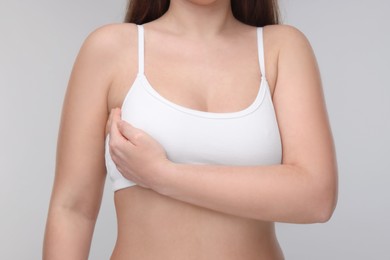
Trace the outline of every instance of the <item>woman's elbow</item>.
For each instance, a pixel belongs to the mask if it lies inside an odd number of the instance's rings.
[[[323,190],[318,194],[317,192],[317,199],[312,203],[314,203],[313,207],[315,210],[313,218],[313,223],[325,223],[329,221],[333,215],[334,212],[337,204],[338,193],[337,188],[337,184],[333,184],[328,186],[325,190]]]
[[[318,210],[317,214],[314,220],[315,223],[325,223],[329,221],[333,215],[335,208],[334,204],[330,203],[327,203],[330,205],[324,205],[321,210]]]

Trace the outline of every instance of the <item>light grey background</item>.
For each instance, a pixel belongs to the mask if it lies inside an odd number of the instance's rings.
[[[325,224],[302,225],[278,224],[278,235],[287,259],[295,260],[308,259],[324,260],[333,259],[390,259],[390,189],[389,163],[390,147],[390,101],[389,71],[390,67],[390,44],[389,19],[390,3],[386,0],[357,1],[295,0],[282,0],[281,5],[284,21],[301,29],[310,40],[317,56],[322,74],[325,95],[336,145],[339,166],[340,186],[338,207],[331,221]],[[40,259],[41,255],[43,235],[54,174],[56,141],[63,98],[72,65],[83,40],[94,29],[104,24],[122,21],[126,4],[125,0],[113,1],[106,0],[62,1],[36,0],[1,0],[0,5],[0,164],[1,168],[0,195],[0,259]],[[107,181],[103,201],[94,235],[90,259],[108,259],[114,246],[116,235],[116,219],[113,201],[113,194]]]

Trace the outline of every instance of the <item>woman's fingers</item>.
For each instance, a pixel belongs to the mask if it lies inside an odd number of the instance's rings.
[[[118,129],[117,124],[118,126],[118,122],[121,120],[120,113],[120,109],[116,108],[112,110],[110,115],[111,119],[110,132],[110,147],[114,149],[117,148],[121,147],[121,145],[127,141],[122,135]]]
[[[113,109],[110,110],[112,111],[110,111],[108,119],[106,125],[106,132],[109,133],[110,133],[111,126],[112,122]]]
[[[128,140],[131,144],[136,145],[140,138],[144,135],[143,131],[134,127],[127,122],[122,120],[121,117],[121,112],[119,108],[114,108],[116,109],[113,109],[110,115],[111,124],[110,127],[110,134],[112,142],[115,145],[120,145],[120,142],[124,143]]]
[[[111,127],[113,114],[114,113],[114,109],[111,109],[108,120],[108,126]]]
[[[119,108],[115,108],[113,109],[112,109],[108,120],[108,124],[110,128],[110,133],[113,138],[113,139],[117,139],[118,136],[129,141],[133,144],[135,145],[140,138],[144,135],[144,132],[141,130],[132,126],[132,125],[125,121],[121,119],[121,111]]]
[[[112,111],[112,119],[113,123],[115,121],[120,121],[121,119],[121,112],[120,108],[114,108]]]
[[[120,120],[117,124],[118,129],[121,134],[132,143],[136,146],[139,142],[140,138],[142,138],[143,134],[144,134],[142,130],[139,129],[134,127],[126,121]]]

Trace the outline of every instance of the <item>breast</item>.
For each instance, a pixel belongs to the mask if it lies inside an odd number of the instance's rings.
[[[171,161],[179,163],[235,165],[257,165],[280,164],[282,155],[281,142],[278,126],[268,84],[263,84],[254,103],[249,107],[241,111],[230,113],[212,113],[195,110],[176,105],[165,99],[143,82],[129,91],[122,108],[122,119],[143,130],[152,136],[165,148],[168,157]]]
[[[277,120],[268,85],[266,81],[261,84],[260,89],[254,102],[244,110],[230,113],[213,113],[190,109],[173,103],[161,96],[140,77],[138,77],[126,96],[122,106],[122,119],[149,134],[163,146],[170,160],[177,163],[235,165],[247,166],[280,164],[282,159],[282,147]],[[108,147],[109,135],[106,141],[106,151],[105,155],[107,171],[112,182],[113,192],[137,184],[123,177],[116,167],[110,155]]]

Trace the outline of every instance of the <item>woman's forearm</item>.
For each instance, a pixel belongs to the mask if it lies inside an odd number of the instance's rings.
[[[171,163],[163,169],[162,180],[155,190],[164,195],[199,206],[234,215],[268,221],[296,223],[309,223],[324,222],[328,220],[332,214],[336,203],[336,188],[335,179],[331,177],[320,182],[303,169],[296,166],[288,165],[252,166],[194,165]]]
[[[43,247],[43,260],[63,260],[67,259],[78,260],[87,260],[88,258],[93,232],[96,221],[88,218],[80,213],[71,209],[60,208],[58,209],[51,209],[48,216]]]

